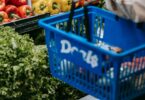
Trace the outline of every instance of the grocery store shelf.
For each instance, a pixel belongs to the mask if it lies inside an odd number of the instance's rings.
[[[32,17],[23,19],[17,20],[16,21],[4,24],[2,25],[6,26],[10,26],[14,28],[16,32],[21,33],[19,34],[23,34],[37,29],[40,29],[40,26],[39,28],[37,21],[38,23],[38,20],[45,17],[49,17],[51,15],[48,13],[45,14],[33,16]]]

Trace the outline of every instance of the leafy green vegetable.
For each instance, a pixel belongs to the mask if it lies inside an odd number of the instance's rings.
[[[40,45],[38,46],[34,45],[33,40],[28,37],[30,36],[26,35],[19,35],[13,29],[9,27],[5,27],[1,26],[0,29],[0,100],[6,100],[4,99],[13,100],[43,100],[41,99],[50,100],[74,100],[84,95],[80,92],[68,86],[62,82],[52,77],[49,70],[47,59],[47,50],[45,45]]]

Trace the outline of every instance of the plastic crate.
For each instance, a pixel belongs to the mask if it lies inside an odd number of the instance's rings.
[[[68,18],[70,13],[69,12],[61,15],[55,16],[49,18],[41,19],[38,24],[45,29],[46,35],[46,42],[48,49],[49,55],[49,59],[51,71],[54,76],[76,88],[84,92],[94,96],[102,100],[129,100],[141,95],[145,92],[145,37],[144,24],[139,27],[134,23],[130,21],[117,17],[113,14],[105,10],[90,6],[88,7],[89,25],[91,26],[90,31],[91,38],[91,42],[87,41],[85,32],[84,23],[84,19],[83,8],[76,10],[73,20],[71,31],[67,33],[66,30]],[[108,45],[120,47],[123,51],[120,53],[116,53],[105,48]]]
[[[15,29],[15,31],[19,33],[19,34],[23,34],[39,29],[43,29],[39,27],[41,26],[38,26],[38,20],[42,18],[48,17],[51,15],[47,13],[45,14],[39,15],[28,17],[30,18],[25,18],[11,22],[3,24],[1,25],[5,26],[9,26]]]

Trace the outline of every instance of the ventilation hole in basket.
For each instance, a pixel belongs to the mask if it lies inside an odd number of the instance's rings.
[[[143,77],[142,84],[142,89],[144,89],[145,87],[144,88],[145,82],[145,73],[143,73]]]
[[[118,22],[119,20],[119,16],[116,15],[115,18]]]
[[[73,77],[72,75],[72,80],[76,81],[75,80],[74,75]]]
[[[75,26],[76,34],[79,34],[79,23],[77,18],[75,21]]]
[[[80,85],[83,86],[83,83],[80,79]]]
[[[55,47],[55,43],[54,39],[55,37],[54,36],[54,32],[50,32],[50,40],[49,47]]]
[[[110,100],[110,98],[111,97],[107,96],[107,100]]]
[[[51,31],[50,34],[50,39],[53,40],[54,40],[54,32]]]
[[[143,29],[144,23],[137,23],[136,25],[138,29],[142,29],[145,30]]]
[[[106,97],[107,93],[106,92],[106,88],[107,87],[103,86],[103,90],[102,94],[103,92],[102,96],[105,97]]]
[[[102,95],[101,89],[100,88],[99,95],[103,96]]]
[[[68,75],[68,79],[71,79],[71,75]]]
[[[94,87],[94,91],[97,95],[98,93],[98,89],[95,85]]]
[[[107,86],[107,92],[110,92],[110,86]]]
[[[105,68],[102,66],[101,70],[103,74],[104,72],[105,74]]]
[[[127,92],[126,95],[126,97],[129,97],[129,92]]]

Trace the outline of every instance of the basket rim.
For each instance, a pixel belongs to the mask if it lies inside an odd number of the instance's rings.
[[[52,26],[52,24],[56,23],[57,22],[62,22],[62,20],[66,20],[69,18],[64,18],[60,21],[54,21],[53,23],[53,21],[49,23],[46,23],[46,21],[51,20],[55,19],[53,18],[58,18],[65,15],[69,15],[70,13],[71,12],[68,12],[58,15],[53,16],[45,18],[39,20],[38,22],[40,26],[41,27],[42,27],[47,30],[48,28],[48,30],[52,30],[55,31],[56,34],[58,34],[66,36],[68,38],[74,39],[76,41],[80,40],[78,41],[80,42],[87,45],[91,48],[95,50],[99,50],[101,52],[116,58],[119,59],[124,58],[122,57],[127,56],[139,51],[143,50],[145,48],[145,44],[138,46],[128,50],[124,51],[120,53],[110,52],[112,51],[106,50],[104,49],[96,46],[92,43],[87,42],[87,40],[82,38],[82,37],[70,33],[68,36],[68,33],[62,30],[60,30]],[[106,13],[107,12],[109,16],[111,16],[115,17],[117,16],[113,13],[104,9],[102,9],[92,6],[87,7],[90,9],[93,9],[102,10]],[[84,9],[82,8],[75,10],[75,12],[78,12]],[[123,20],[125,19],[121,18],[119,19],[123,19]]]

